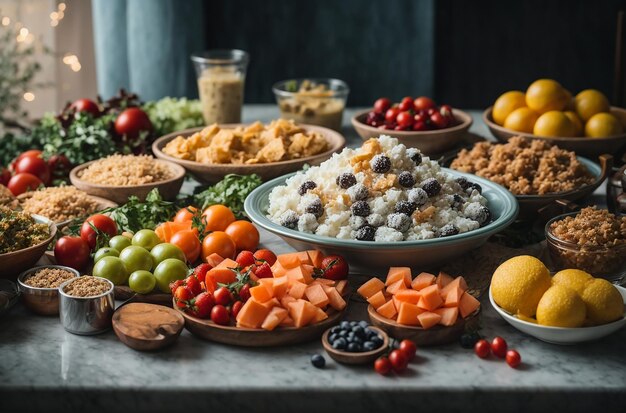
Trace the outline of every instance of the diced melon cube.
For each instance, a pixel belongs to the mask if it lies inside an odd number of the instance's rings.
[[[249,289],[251,295],[257,302],[262,303],[263,303],[273,298],[266,287],[264,285],[260,284],[258,285]]]
[[[311,322],[311,324],[315,323],[320,322],[328,318],[328,314],[323,310],[321,308],[317,307],[317,310],[314,317]]]
[[[440,322],[442,318],[439,314],[432,312],[423,312],[417,316],[420,323],[423,329],[428,329],[436,325]]]
[[[206,258],[207,263],[213,268],[218,266],[225,259],[216,253],[212,253],[207,257]]]
[[[280,276],[282,277],[277,277],[273,279],[273,293],[275,297],[279,298],[283,297],[286,293],[288,289],[289,285],[289,280],[287,276]]]
[[[441,292],[442,296],[446,296],[449,291],[455,288],[459,288],[463,291],[466,291],[468,288],[466,283],[463,277],[459,276],[460,277],[457,277],[447,285],[443,288]]]
[[[472,295],[469,292],[465,291],[461,297],[459,306],[459,310],[462,317],[465,318],[472,314],[475,310],[479,308],[480,302]]]
[[[279,326],[284,327],[292,327],[294,326],[294,322],[292,318],[288,316],[280,322]]]
[[[377,312],[384,317],[391,319],[395,318],[397,314],[397,310],[392,299],[387,302],[376,309]]]
[[[296,253],[300,262],[300,264],[313,265],[312,261],[307,251],[301,251]]]
[[[344,296],[345,295],[348,293],[348,281],[346,280],[340,280],[342,281],[338,281],[336,285],[336,288],[340,295]]]
[[[375,294],[369,298],[367,299],[368,303],[372,305],[375,309],[377,309],[381,306],[386,303],[386,299],[382,291],[380,291]]]
[[[308,286],[305,291],[305,295],[309,302],[317,307],[324,308],[329,304],[329,299],[327,295],[320,284],[313,284]]]
[[[464,293],[460,288],[456,288],[449,291],[445,298],[444,307],[458,307],[461,299],[461,297]]]
[[[405,285],[408,287],[410,286],[412,277],[411,274],[411,269],[407,267],[390,267],[387,276],[385,283],[386,286],[393,284],[399,280],[403,279],[405,281]]]
[[[432,311],[438,308],[443,304],[443,300],[440,295],[439,291],[439,287],[435,284],[434,284],[420,290],[421,294],[421,297],[418,305],[425,310]]]
[[[383,282],[379,279],[374,277],[367,281],[362,286],[357,289],[357,291],[363,298],[367,299],[376,293],[382,290],[385,286]]]
[[[295,252],[296,253],[281,254],[277,256],[277,260],[286,270],[300,266],[301,264],[299,253]]]
[[[312,274],[311,266],[300,265],[300,266],[289,269],[286,272],[286,276],[291,279],[297,281],[301,282],[308,285],[313,281]]]
[[[295,302],[289,304],[289,313],[290,317],[294,320],[294,325],[298,328],[303,327],[310,323],[314,318],[317,311],[317,307],[305,300],[300,299]]]
[[[398,316],[396,321],[400,324],[407,325],[416,326],[420,324],[417,316],[424,311],[417,306],[409,303],[403,302],[400,306],[398,313]]]
[[[401,279],[387,287],[386,292],[393,295],[397,294],[399,291],[407,289],[404,279]]]
[[[278,307],[273,307],[268,314],[260,327],[266,330],[271,331],[277,327],[288,315],[288,311],[286,309]]]
[[[322,267],[323,254],[321,251],[317,250],[309,250],[307,251],[306,251],[309,256],[311,262],[314,267],[319,268],[321,269]]]
[[[223,260],[216,266],[213,268],[229,268],[229,269],[233,268],[237,268],[239,265],[237,262],[229,258],[227,258]]]
[[[287,271],[280,263],[281,262],[276,261],[272,267],[271,265],[271,270],[274,277],[281,277],[286,275]]]
[[[274,297],[269,300],[261,304],[271,310],[274,307],[279,307],[281,306],[280,301],[276,298]]]
[[[440,272],[438,276],[437,275],[436,284],[440,287],[438,288],[442,289],[451,282],[452,282],[454,278],[444,272]]]
[[[418,291],[431,285],[435,282],[436,278],[433,274],[422,272],[412,281],[411,286],[414,290],[418,290]]]
[[[333,288],[333,289],[326,293],[329,299],[329,303],[332,308],[338,311],[342,310],[346,307],[347,303],[346,302],[336,289]]]
[[[455,324],[457,320],[458,316],[458,307],[451,307],[449,308],[443,307],[435,310],[434,312],[440,315],[442,319],[438,322],[445,326],[451,326]]]
[[[418,303],[421,296],[421,292],[411,289],[407,289],[399,291],[395,294],[395,296],[399,301],[407,302],[412,304],[416,304]]]
[[[295,302],[298,300],[290,295],[284,295],[280,300],[281,306],[286,309],[288,309],[289,302],[290,303]]]
[[[292,281],[290,286],[288,290],[288,294],[297,299],[299,299],[303,297],[305,293],[307,286],[306,284],[296,281]]]
[[[250,298],[245,303],[237,315],[236,319],[238,327],[254,328],[258,328],[260,327],[270,311],[271,310],[261,303],[257,302],[254,298]]]

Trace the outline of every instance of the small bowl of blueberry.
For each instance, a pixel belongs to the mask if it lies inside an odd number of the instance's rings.
[[[342,321],[341,323],[325,331],[322,337],[322,343],[324,348],[330,357],[339,363],[348,364],[362,364],[371,363],[386,351],[389,345],[389,336],[382,330],[376,327],[372,326],[366,321]]]

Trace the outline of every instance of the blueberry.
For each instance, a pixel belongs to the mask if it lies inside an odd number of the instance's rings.
[[[344,329],[345,330],[343,330],[338,333],[337,333],[339,337],[343,337],[344,338],[348,336],[348,331]]]
[[[384,155],[379,154],[379,155],[374,156],[370,162],[371,169],[377,173],[384,173],[388,172],[391,168],[391,162],[390,158]]]
[[[340,322],[339,326],[341,329],[346,329],[350,327],[350,322],[348,321],[341,321],[341,324]]]
[[[429,178],[422,183],[422,189],[427,193],[429,197],[432,197],[438,194],[441,190],[441,184],[434,178]]]
[[[331,345],[332,345],[335,340],[339,338],[339,335],[337,334],[330,334],[328,340]]]
[[[366,351],[371,351],[376,349],[380,346],[378,346],[372,341],[367,341],[363,343],[363,350]]]
[[[354,326],[358,325],[358,321],[353,321],[355,320],[351,321],[350,322],[350,327],[354,327]]]
[[[325,359],[322,355],[318,354],[314,354],[311,358],[311,362],[314,367],[319,368],[323,368],[325,365]]]
[[[355,184],[347,190],[347,193],[353,202],[366,199],[369,195],[369,192],[367,188],[362,184]]]
[[[349,345],[348,343],[347,350],[349,352],[360,352],[362,351],[362,347],[361,344],[355,343],[350,343]]]
[[[398,176],[398,181],[401,186],[408,188],[413,187],[415,184],[415,180],[413,176],[410,172],[405,171],[405,172],[400,173]]]
[[[354,174],[347,172],[349,173],[343,173],[336,178],[336,184],[342,188],[347,189],[356,184],[357,182],[356,178]]]
[[[459,233],[459,229],[455,226],[452,224],[446,224],[446,225],[442,227],[439,231],[439,236],[441,237],[445,237],[455,235]]]
[[[479,334],[476,332],[470,332],[472,333],[467,333],[462,335],[460,338],[460,343],[463,348],[469,349],[473,348],[476,342],[481,338]]]
[[[369,225],[365,225],[357,230],[356,235],[355,233],[355,238],[360,241],[373,241],[375,240],[375,236],[376,230],[375,228]]]
[[[471,204],[466,207],[465,211],[465,215],[469,218],[478,222],[480,226],[487,224],[491,219],[491,215],[490,211],[487,207],[480,204],[476,202]]]
[[[370,209],[369,205],[366,201],[360,200],[362,201],[357,201],[351,205],[351,211],[353,215],[358,216],[367,217],[370,213]]]
[[[361,336],[364,332],[364,331],[363,327],[358,324],[356,326],[352,327],[352,332],[356,335]]]
[[[317,198],[304,208],[306,213],[311,213],[317,218],[321,217],[323,215],[324,211],[322,204],[321,199]]]
[[[332,345],[333,348],[339,350],[345,350],[348,344],[345,338],[340,338],[336,340]]]
[[[340,325],[336,325],[338,326],[333,326],[330,330],[330,334],[334,334],[339,332],[341,329]]]
[[[363,320],[362,320],[358,322],[360,323],[359,324],[363,329],[367,329],[368,326],[369,328],[369,323],[367,321]]]
[[[370,339],[371,343],[372,342],[376,345],[376,349],[377,348],[383,345],[384,342],[380,336],[375,336]]]
[[[394,212],[398,213],[402,213],[407,215],[410,216],[417,209],[418,205],[415,203],[407,201],[399,201],[396,205],[394,209]]]
[[[302,183],[298,189],[298,194],[302,196],[309,190],[311,190],[317,187],[316,183],[312,181],[304,181],[306,182]]]
[[[361,337],[354,335],[351,341],[352,343],[356,343],[362,346],[363,340]]]

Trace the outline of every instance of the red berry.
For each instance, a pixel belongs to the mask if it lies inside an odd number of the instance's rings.
[[[202,287],[199,280],[193,275],[191,275],[185,279],[185,284],[188,289],[189,289],[193,296],[194,297],[198,295],[202,292]]]
[[[253,270],[254,274],[259,278],[271,278],[273,277],[273,273],[270,266],[267,262],[265,262],[260,265],[256,266]]]
[[[426,123],[422,121],[418,122],[415,122],[412,129],[415,131],[423,131],[428,130],[428,127]]]
[[[448,125],[448,120],[442,114],[438,112],[434,112],[434,113],[430,115],[430,120],[433,125],[435,125],[436,128],[441,129],[446,128]]]
[[[452,109],[450,105],[442,105],[440,108],[440,112],[444,117],[450,121],[454,120],[454,117]]]
[[[203,292],[193,299],[194,309],[197,317],[202,318],[208,318],[210,315],[212,309],[215,304],[215,300],[213,295],[207,292]]]
[[[228,325],[230,321],[230,316],[228,311],[225,306],[218,304],[212,308],[210,315],[212,321],[217,324],[222,325]]]
[[[493,354],[500,358],[505,358],[507,351],[507,347],[508,347],[506,342],[502,337],[496,336],[492,341],[491,346],[491,350]]]
[[[398,108],[392,107],[385,112],[385,120],[388,124],[392,124],[396,122],[397,115],[401,112]]]
[[[241,301],[238,301],[234,302],[231,308],[231,314],[233,318],[236,318],[239,312],[243,306],[243,302]]]
[[[239,264],[240,267],[246,267],[255,263],[255,258],[252,252],[244,250],[240,252],[237,256],[235,261]]]
[[[407,111],[411,109],[413,109],[413,98],[408,96],[403,98],[398,107],[400,111]]]
[[[508,350],[506,353],[506,361],[509,366],[513,368],[515,368],[520,365],[521,361],[521,355],[515,350]]]
[[[202,263],[195,268],[193,274],[200,282],[204,282],[206,277],[206,273],[211,269],[212,269],[212,266],[207,263]]]
[[[224,306],[228,305],[232,301],[232,297],[230,292],[226,287],[222,287],[217,289],[214,293],[215,300],[216,304],[218,304]]]
[[[343,257],[336,255],[330,255],[323,258],[322,263],[323,277],[329,279],[337,281],[338,280],[342,280],[347,278],[349,271],[349,267],[346,261]]]
[[[384,356],[377,359],[374,364],[374,368],[376,372],[382,375],[386,375],[391,371],[392,367],[390,360],[386,357],[385,358]]]
[[[435,107],[436,105],[434,101],[430,98],[422,96],[417,98],[416,98],[413,103],[414,110],[418,111],[423,110],[427,110]]]
[[[416,354],[417,348],[416,344],[412,341],[407,339],[400,341],[400,344],[399,349],[406,355],[409,362],[413,360],[414,359]]]
[[[491,350],[490,343],[486,340],[482,339],[478,341],[477,341],[474,347],[475,352],[478,357],[482,358],[486,358],[489,354]]]
[[[392,351],[389,355],[389,360],[395,373],[399,373],[403,371],[407,368],[409,360],[403,351],[397,349]]]
[[[255,259],[257,260],[260,265],[260,260],[266,261],[270,266],[273,266],[277,259],[276,255],[271,251],[267,249],[258,249],[254,254]]]
[[[399,113],[396,119],[398,126],[403,127],[411,127],[414,121],[413,117],[410,112],[406,111]]]
[[[242,286],[238,293],[239,297],[241,300],[241,301],[245,302],[251,297],[250,290],[250,285],[248,284],[246,284]]]
[[[382,97],[375,101],[374,106],[374,111],[377,113],[383,114],[384,113],[390,108],[392,103],[390,99]]]
[[[185,281],[181,279],[179,279],[169,284],[169,287],[173,296],[174,295],[179,286],[184,286]]]

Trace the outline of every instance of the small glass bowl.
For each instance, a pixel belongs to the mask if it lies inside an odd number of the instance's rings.
[[[626,244],[623,244],[610,247],[582,246],[559,238],[552,233],[550,229],[552,223],[563,219],[569,216],[575,216],[580,212],[574,212],[557,216],[547,222],[545,228],[545,233],[548,249],[554,270],[558,271],[571,268],[583,270],[595,277],[602,278],[616,284],[621,284],[626,274]]]
[[[308,124],[321,126],[336,130],[341,130],[343,114],[349,92],[349,86],[342,80],[329,78],[309,78],[305,79],[291,79],[278,82],[272,87],[282,118],[291,119],[298,123]],[[300,90],[303,86],[311,90]],[[320,87],[324,90],[316,90]]]

